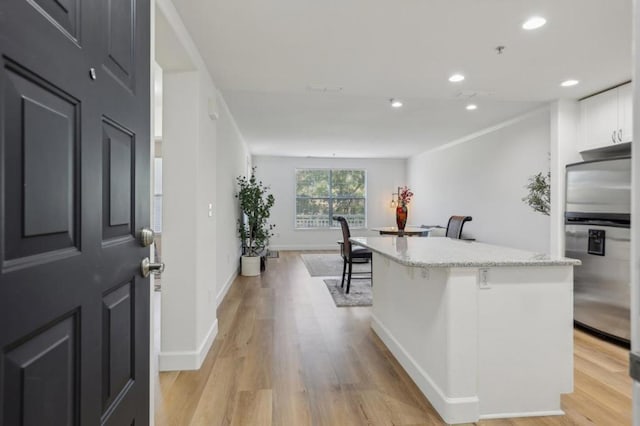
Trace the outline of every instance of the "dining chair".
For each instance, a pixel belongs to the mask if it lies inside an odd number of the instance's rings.
[[[368,259],[371,265],[371,281],[373,281],[372,272],[372,252],[367,248],[358,246],[354,247],[350,241],[350,229],[347,220],[341,216],[333,216],[333,220],[340,222],[343,236],[343,244],[341,244],[341,255],[343,259],[343,271],[342,275],[341,288],[344,287],[345,275],[347,275],[347,285],[345,293],[349,294],[352,275],[353,259]],[[347,264],[348,266],[348,276],[347,273]]]
[[[445,236],[449,238],[461,239],[462,231],[463,227],[466,222],[472,221],[472,216],[457,216],[453,215],[455,216],[451,216],[448,222],[447,228]]]

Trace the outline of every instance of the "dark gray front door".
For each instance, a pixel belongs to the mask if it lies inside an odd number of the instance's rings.
[[[149,225],[149,1],[139,0],[0,0],[0,425],[144,425],[149,423],[149,281],[139,275],[140,262],[149,253],[136,242],[136,231]]]

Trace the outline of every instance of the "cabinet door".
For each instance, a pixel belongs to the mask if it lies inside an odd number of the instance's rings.
[[[616,138],[618,127],[618,90],[609,90],[586,99],[580,102],[581,122],[581,146],[580,151],[607,146],[617,142]]]
[[[581,120],[580,151],[592,149],[607,146],[618,142],[614,137],[614,133],[619,129],[618,124],[618,90],[610,90],[600,94],[590,97],[580,102],[581,106]]]
[[[632,97],[632,83],[618,87],[619,111],[619,137],[618,142],[631,142],[633,135],[633,121],[632,106],[633,102]]]

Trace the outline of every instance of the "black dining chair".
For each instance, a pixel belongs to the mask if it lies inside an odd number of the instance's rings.
[[[333,216],[333,220],[340,222],[343,236],[343,243],[341,246],[341,255],[344,261],[343,268],[341,287],[344,287],[345,275],[347,275],[347,282],[346,293],[348,294],[350,290],[350,286],[352,275],[352,267],[354,259],[368,259],[371,265],[371,279],[373,282],[372,271],[372,252],[365,247],[353,246],[349,239],[351,235],[347,220],[341,216]],[[347,264],[348,266],[348,276],[347,273]]]
[[[462,231],[463,227],[466,222],[472,221],[472,216],[451,216],[448,222],[447,228],[445,236],[449,238],[461,239]]]

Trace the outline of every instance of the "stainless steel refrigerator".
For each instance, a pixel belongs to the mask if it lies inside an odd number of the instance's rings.
[[[574,318],[577,323],[609,337],[628,343],[630,339],[630,262],[631,164],[630,157],[621,157],[573,164],[566,167],[566,199],[565,220],[566,256],[582,260],[582,266],[576,267],[574,274]]]

